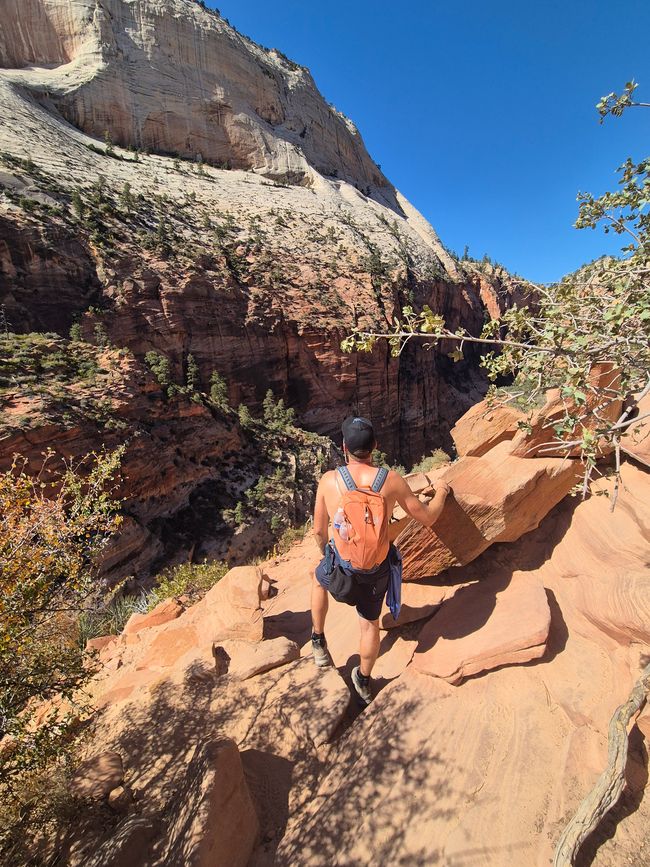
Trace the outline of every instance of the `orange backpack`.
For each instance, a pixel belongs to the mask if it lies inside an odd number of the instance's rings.
[[[342,495],[339,508],[333,519],[334,541],[341,560],[348,561],[353,569],[363,571],[372,570],[386,559],[389,551],[387,502],[380,491],[388,475],[388,470],[380,467],[370,488],[358,488],[347,467],[338,467],[338,473],[346,488]]]

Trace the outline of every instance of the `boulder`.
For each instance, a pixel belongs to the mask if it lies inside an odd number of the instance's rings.
[[[120,785],[110,791],[107,798],[109,807],[116,812],[126,812],[132,802],[132,796],[130,791],[127,787]]]
[[[210,589],[203,599],[189,610],[184,619],[196,624],[201,643],[229,638],[253,641],[261,641],[263,636],[263,618],[261,604],[263,593],[261,570],[255,566],[242,566],[233,568],[216,584]]]
[[[554,423],[564,418],[566,407],[572,408],[576,406],[561,395],[560,389],[551,389],[546,394],[546,403],[532,414],[527,431],[521,430],[514,438],[512,444],[512,454],[523,458],[559,456],[577,456],[581,453],[579,445],[568,450],[558,441],[558,436],[553,427]],[[611,363],[600,363],[592,368],[584,407],[580,407],[580,414],[584,416],[582,424],[571,434],[563,437],[568,440],[581,439],[583,429],[592,429],[602,426],[603,421],[615,422],[620,416],[622,411],[622,400],[615,399],[603,393],[604,389],[617,386],[620,379],[620,370]],[[602,439],[599,444],[600,454],[605,455],[611,451],[611,446]]]
[[[456,423],[450,432],[459,456],[481,456],[502,441],[510,441],[519,431],[518,423],[526,419],[526,414],[512,405],[489,405],[486,399],[472,406]]]
[[[125,626],[123,632],[127,636],[138,632],[144,629],[160,625],[180,617],[184,610],[183,605],[173,598],[162,600],[154,609],[146,613],[135,613],[130,617]]]
[[[218,741],[210,741],[197,750],[187,767],[185,784],[173,812],[164,854],[159,863],[187,867],[246,867],[253,851],[259,831],[259,824],[244,777],[239,751],[234,741],[226,739]]]
[[[436,575],[448,567],[469,563],[494,542],[513,541],[536,527],[544,516],[570,491],[579,475],[580,465],[576,462],[552,458],[523,459],[509,454],[510,444],[504,441],[481,457],[465,457],[448,468],[443,478],[453,487],[440,517],[433,528],[427,528],[413,520],[408,520],[402,527],[395,541],[403,556],[405,581]]]
[[[100,800],[108,796],[110,792],[122,783],[124,776],[123,764],[121,755],[114,751],[106,751],[82,762],[76,770],[71,782],[71,793],[76,797]]]
[[[459,684],[466,677],[507,664],[528,662],[544,655],[550,626],[550,611],[544,585],[534,576],[515,573],[506,585],[499,575],[462,589],[422,628],[417,649],[411,665],[420,672],[443,679],[452,684]]]
[[[253,707],[260,702],[260,694],[264,697],[255,720],[256,730],[279,746],[294,739],[303,744],[308,743],[315,749],[329,742],[345,716],[350,703],[350,690],[335,666],[317,670],[311,658],[303,658],[241,684],[241,700],[246,701]],[[358,649],[358,631],[355,637]]]
[[[256,675],[298,659],[300,655],[300,648],[296,643],[284,637],[279,637],[274,639],[257,642],[253,642],[234,639],[224,639],[214,644],[213,652],[218,664],[222,658],[225,664],[222,669],[222,673],[226,673],[239,680],[245,680]]]

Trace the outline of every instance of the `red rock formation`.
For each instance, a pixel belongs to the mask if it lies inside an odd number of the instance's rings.
[[[453,495],[447,498],[443,512],[433,528],[427,528],[412,519],[404,525],[395,541],[403,556],[405,581],[436,575],[450,566],[468,564],[494,542],[515,540],[538,525],[540,521],[569,491],[578,477],[579,465],[558,459],[523,459],[510,455],[510,443],[502,442],[481,457],[465,457],[451,466],[442,477],[452,486]]]
[[[485,400],[476,404],[457,421],[450,433],[459,456],[481,456],[503,440],[512,440],[519,430],[518,422],[526,419],[525,413],[515,407],[508,405],[500,405],[490,406]]]
[[[410,465],[435,446],[447,446],[451,425],[485,390],[475,351],[459,364],[412,342],[397,360],[380,343],[371,355],[343,355],[339,343],[356,325],[387,328],[406,303],[431,305],[451,326],[480,331],[486,303],[495,312],[511,303],[502,279],[494,282],[495,305],[488,301],[489,274],[480,283],[446,252],[433,229],[378,171],[353,126],[324,102],[307,71],[241,37],[219,16],[188,0],[109,0],[100,7],[88,0],[72,5],[61,0],[11,0],[0,9],[0,181],[7,192],[0,207],[0,305],[12,331],[54,331],[64,336],[77,318],[85,340],[129,349],[140,364],[152,349],[168,357],[173,382],[184,387],[190,354],[198,365],[200,390],[207,393],[215,371],[225,380],[231,406],[245,405],[257,415],[268,387],[295,409],[300,426],[338,438],[341,418],[357,411],[374,418],[381,448],[392,459]],[[31,458],[48,443],[62,454],[79,456],[96,447],[129,440],[123,492],[132,503],[120,538],[105,557],[113,575],[147,572],[166,553],[245,557],[273,541],[267,532],[231,535],[232,547],[215,540],[216,511],[232,505],[221,484],[240,454],[242,472],[248,458],[239,428],[180,395],[167,402],[136,363],[126,382],[104,383],[123,427],[105,431],[79,413],[71,424],[54,411],[26,434],[13,428],[0,441],[0,466],[17,450]],[[295,516],[302,518],[311,499],[313,482],[297,477]],[[235,171],[171,158],[174,153],[256,171]],[[136,155],[117,145],[152,148],[158,155]],[[97,142],[107,131],[112,145]],[[10,411],[16,422],[18,394]]]
[[[530,577],[515,575],[505,587],[499,578],[490,576],[476,586],[461,589],[420,632],[418,648],[413,660],[413,666],[417,671],[441,678],[452,684],[461,683],[464,678],[506,664],[524,663],[539,658],[544,654],[550,626],[550,613],[546,594],[540,581]]]

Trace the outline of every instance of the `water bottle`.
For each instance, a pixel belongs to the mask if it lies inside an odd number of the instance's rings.
[[[347,541],[349,535],[348,526],[343,509],[339,507],[333,518],[333,527],[337,530],[340,537],[343,541]]]

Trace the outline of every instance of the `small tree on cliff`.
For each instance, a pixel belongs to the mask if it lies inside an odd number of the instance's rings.
[[[463,328],[453,331],[446,327],[443,317],[426,306],[419,312],[405,306],[401,318],[395,320],[392,332],[374,332],[358,329],[342,342],[343,351],[370,351],[378,340],[388,340],[393,355],[399,355],[411,339],[425,339],[432,348],[444,340],[453,345],[449,355],[455,362],[461,359],[467,343],[495,348],[481,359],[491,381],[503,375],[512,375],[523,403],[532,408],[546,389],[557,387],[563,400],[563,417],[554,419],[554,448],[567,451],[578,448],[585,464],[584,492],[596,462],[599,442],[608,442],[615,452],[617,481],[620,458],[619,436],[642,417],[633,418],[630,407],[613,421],[603,409],[639,391],[638,399],[650,391],[650,213],[650,157],[637,163],[629,159],[620,167],[620,189],[595,197],[590,194],[578,194],[579,210],[576,228],[604,226],[604,230],[627,236],[622,258],[605,257],[548,287],[538,286],[526,307],[513,306],[501,318],[487,323],[479,337],[468,334]],[[647,104],[632,101],[636,84],[629,81],[622,96],[613,93],[601,99],[597,107],[602,120],[609,114],[618,116],[630,106]],[[599,386],[595,372],[601,362],[609,362],[621,375]],[[489,395],[491,399],[513,399],[493,387]]]
[[[229,410],[230,406],[229,401],[228,388],[225,380],[217,371],[213,371],[210,380],[210,400],[214,406],[223,411]]]
[[[283,399],[279,399],[276,403],[272,390],[268,388],[263,403],[263,417],[265,425],[271,430],[279,431],[283,431],[292,426],[295,414],[294,409],[285,407]]]
[[[78,711],[78,692],[93,672],[79,646],[76,626],[79,614],[95,583],[94,564],[104,545],[120,523],[112,487],[123,453],[122,447],[112,453],[92,455],[75,468],[66,465],[49,482],[43,480],[52,462],[52,454],[47,455],[39,476],[28,475],[26,459],[16,458],[12,467],[0,475],[0,739],[7,736],[0,754],[0,798],[16,796],[15,782],[23,775],[43,766],[66,749]]]
[[[200,387],[200,371],[197,362],[192,354],[188,354],[187,358],[186,377],[186,384],[188,391],[192,394],[197,393]]]

